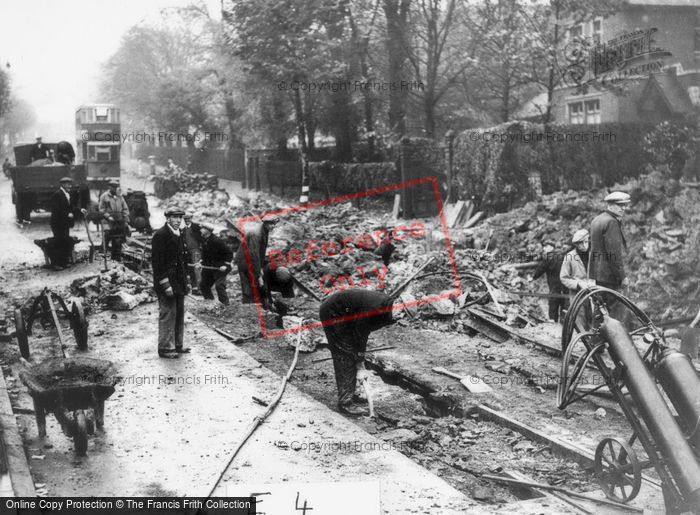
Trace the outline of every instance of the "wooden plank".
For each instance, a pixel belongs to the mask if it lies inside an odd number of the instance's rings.
[[[518,432],[530,439],[547,444],[551,447],[552,451],[574,460],[580,464],[585,468],[591,468],[594,463],[594,452],[590,450],[579,447],[574,444],[545,433],[510,417],[503,413],[482,404],[475,406],[474,411],[484,418],[502,426]],[[646,482],[649,486],[660,489],[661,485],[658,481],[642,473],[642,480]]]
[[[446,220],[448,228],[453,228],[458,225],[460,220],[464,217],[465,209],[465,201],[457,201],[456,203],[447,205],[446,208]]]
[[[394,221],[398,220],[400,210],[401,206],[401,195],[397,193],[394,197],[394,202],[392,210],[392,218]]]

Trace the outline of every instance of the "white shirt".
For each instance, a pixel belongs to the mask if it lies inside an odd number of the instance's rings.
[[[70,205],[70,194],[61,186],[60,188],[63,192],[66,197],[67,200]]]
[[[173,234],[179,237],[180,235],[180,231],[178,228],[177,230],[173,229],[171,225],[170,224],[166,222],[166,224]]]

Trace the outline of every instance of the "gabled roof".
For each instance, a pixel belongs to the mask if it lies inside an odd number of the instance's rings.
[[[651,75],[643,89],[640,98],[640,102],[642,105],[653,96],[656,95],[661,98],[671,113],[685,114],[692,111],[693,107],[690,99],[687,93],[677,79],[675,75],[668,73],[657,73]]]

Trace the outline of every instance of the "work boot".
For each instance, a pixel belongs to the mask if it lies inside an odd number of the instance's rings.
[[[365,408],[354,403],[348,403],[350,404],[339,405],[338,408],[341,413],[346,415],[351,416],[357,417],[367,415],[368,411]]]
[[[191,348],[187,347],[178,347],[180,348],[176,348],[175,351],[178,354],[189,353],[191,352]]]
[[[358,404],[368,404],[368,402],[367,398],[363,395],[357,393],[355,394],[354,394],[352,398],[352,402]]]
[[[179,358],[179,354],[173,349],[165,349],[157,351],[160,358],[171,359],[177,359]]]

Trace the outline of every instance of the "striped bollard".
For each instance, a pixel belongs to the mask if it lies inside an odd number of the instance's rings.
[[[305,204],[309,202],[309,186],[307,185],[302,185],[302,190],[301,195],[299,200],[300,204]]]

